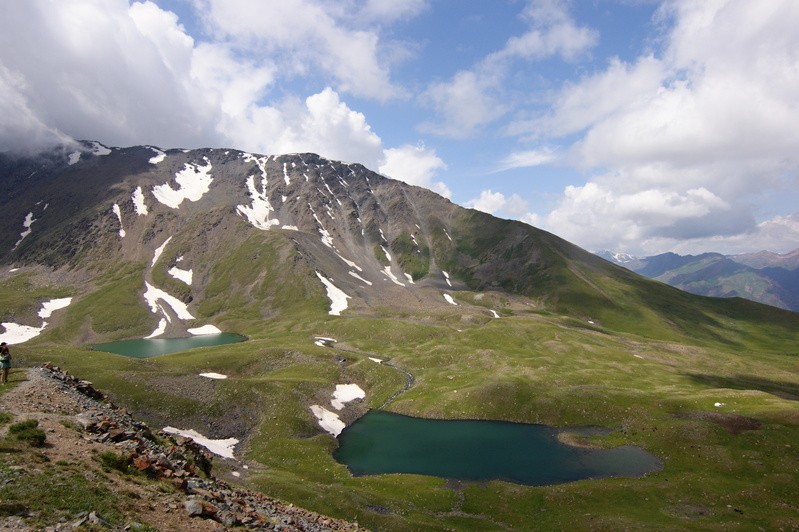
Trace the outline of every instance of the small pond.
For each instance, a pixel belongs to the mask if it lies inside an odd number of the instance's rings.
[[[95,344],[90,345],[94,350],[114,353],[135,358],[145,358],[202,347],[215,346],[241,342],[247,340],[245,336],[233,333],[224,332],[217,334],[200,335],[183,338],[161,339],[156,338],[150,339],[137,339]]]
[[[637,477],[662,469],[660,460],[638,447],[624,446],[611,449],[582,448],[563,444],[557,438],[559,431],[548,426],[495,421],[421,419],[380,411],[371,411],[343,431],[339,437],[339,446],[334,455],[336,460],[346,465],[355,476],[388,473],[409,473],[472,481],[503,480],[526,485],[547,485],[592,478],[621,477]]]

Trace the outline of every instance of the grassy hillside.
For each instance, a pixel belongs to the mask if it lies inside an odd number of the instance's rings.
[[[208,306],[223,294],[245,303],[221,307],[220,313],[252,338],[247,342],[139,360],[41,341],[15,347],[18,361],[30,364],[50,360],[112,392],[112,398],[154,423],[196,428],[213,437],[238,436],[245,441],[237,450],[250,466],[239,481],[290,502],[379,529],[526,529],[533,522],[544,528],[780,528],[799,522],[796,500],[799,474],[792,449],[799,436],[799,358],[795,317],[743,301],[726,302],[693,298],[663,285],[642,282],[653,309],[626,298],[604,313],[600,305],[586,313],[594,323],[573,315],[561,315],[496,292],[456,292],[460,308],[429,310],[424,315],[386,310],[384,315],[329,317],[320,289],[308,290],[299,277],[273,265],[282,248],[274,243],[255,268],[233,272],[255,249],[245,245],[215,268],[207,287]],[[424,417],[494,419],[550,424],[559,427],[598,425],[612,429],[611,435],[592,439],[594,445],[638,444],[664,461],[664,470],[641,479],[590,480],[548,487],[527,487],[496,481],[477,485],[413,475],[354,477],[331,457],[336,441],[320,430],[309,410],[310,404],[324,404],[337,383],[356,382],[367,392],[366,405],[375,408],[404,386],[407,377],[392,367],[374,363],[369,357],[382,358],[414,374],[415,384],[387,407],[391,411]],[[296,305],[265,320],[244,294],[262,290]],[[639,322],[615,331],[613,319],[629,308]],[[52,341],[83,310],[78,306],[67,308],[67,318],[49,334]],[[338,339],[337,349],[314,346],[316,334]],[[207,370],[230,375],[227,381],[209,381],[196,375]],[[500,319],[487,318],[478,303],[487,301],[503,315]],[[596,286],[612,296],[623,288],[606,279]],[[657,322],[667,312],[675,318],[669,323]],[[216,464],[221,471],[236,464]]]

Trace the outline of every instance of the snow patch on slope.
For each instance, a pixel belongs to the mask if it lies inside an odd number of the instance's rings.
[[[5,332],[0,334],[0,340],[12,345],[26,342],[42,333],[45,327],[36,327],[18,324],[10,322],[3,322],[1,325],[5,328]]]
[[[226,375],[213,372],[210,372],[206,373],[201,373],[198,375],[207,378],[218,380],[224,380],[228,378],[228,376]]]
[[[193,270],[183,270],[174,265],[168,272],[172,277],[176,279],[181,281],[190,286],[192,285],[193,274]]]
[[[313,405],[310,407],[312,412],[317,419],[318,423],[322,429],[331,434],[332,436],[337,437],[343,430],[347,426],[344,422],[340,420],[338,415],[318,405]]]
[[[168,243],[169,243],[172,237],[171,236],[167,238],[167,239],[162,245],[155,250],[153,260],[152,258],[151,266],[155,266],[156,263],[160,257]]]
[[[237,212],[245,217],[255,227],[262,230],[267,230],[273,226],[278,226],[281,222],[276,218],[270,220],[270,215],[275,210],[272,206],[267,196],[267,182],[264,170],[261,183],[261,190],[259,190],[255,182],[255,176],[249,176],[247,180],[247,186],[252,203],[250,206],[242,205],[237,205]]]
[[[175,297],[160,289],[154,287],[145,281],[147,289],[144,294],[144,298],[148,303],[153,313],[158,313],[161,309],[158,302],[162,301],[171,307],[178,318],[185,320],[195,319],[194,317],[188,310],[187,305]]]
[[[166,156],[165,152],[155,147],[150,146],[148,147],[156,153],[156,155],[147,161],[151,164],[156,165],[164,160]]]
[[[9,344],[16,344],[23,343],[41,334],[46,328],[48,324],[45,320],[49,318],[54,311],[64,308],[71,304],[72,298],[61,298],[43,302],[38,315],[43,321],[40,327],[22,325],[11,322],[5,322],[1,324],[5,331],[4,333],[0,333],[0,340]]]
[[[174,434],[189,438],[196,442],[196,443],[205,447],[211,452],[219,456],[234,459],[234,446],[240,442],[237,438],[219,439],[211,439],[204,436],[193,429],[185,430],[179,429],[169,426],[163,428],[163,431],[170,434]]]
[[[372,286],[373,284],[372,282],[367,280],[362,277],[357,273],[353,271],[348,271],[348,274],[353,277],[359,280],[369,286]]]
[[[72,297],[66,297],[68,298],[63,298],[51,300],[42,303],[42,307],[37,315],[43,319],[47,319],[51,316],[54,311],[59,310],[66,307],[70,305],[72,301]]]
[[[220,334],[223,332],[214,325],[209,324],[201,327],[186,329],[189,333],[196,336],[201,335]]]
[[[32,233],[31,226],[37,220],[33,218],[33,212],[29,212],[26,216],[25,220],[23,222],[23,226],[27,229],[20,234],[20,239],[16,243],[12,249],[16,249],[27,236]]]
[[[105,156],[110,154],[112,150],[107,147],[96,141],[92,141],[90,150],[94,155],[99,156]]]
[[[330,404],[337,410],[342,410],[347,402],[357,399],[361,399],[365,398],[365,392],[356,384],[341,384],[337,385]]]
[[[140,216],[148,214],[148,208],[145,202],[144,195],[141,186],[138,186],[132,195],[132,200],[134,204],[135,212]]]
[[[391,266],[386,266],[382,271],[386,276],[386,277],[394,283],[400,286],[404,287],[406,285],[400,281],[394,274],[391,270]]]
[[[121,210],[118,204],[114,203],[112,207],[113,214],[115,214],[119,221],[120,226],[119,233],[120,238],[123,238],[127,235],[122,224],[122,219]]]
[[[207,164],[204,167],[197,164],[186,163],[184,169],[176,173],[175,180],[179,187],[176,191],[171,185],[167,183],[153,187],[152,191],[157,200],[163,204],[171,208],[177,209],[184,200],[195,202],[199,200],[208,192],[211,183],[213,179],[210,173],[212,166],[207,157],[203,157]]]
[[[316,274],[325,287],[327,292],[327,295],[331,302],[331,308],[328,314],[333,315],[340,316],[342,311],[347,309],[348,305],[347,299],[352,298],[335,286],[332,282],[317,271]]]
[[[450,281],[449,274],[445,271],[442,270],[442,273],[448,285],[448,286],[452,287],[452,285]]]
[[[151,334],[145,337],[147,339],[154,338],[163,334],[166,332],[167,321],[165,318],[161,318],[157,327]]]

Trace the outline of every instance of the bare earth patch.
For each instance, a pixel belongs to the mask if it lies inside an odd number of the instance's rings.
[[[692,411],[692,412],[681,413],[678,417],[703,421],[708,421],[718,425],[728,432],[735,435],[747,430],[758,430],[761,426],[761,422],[754,418],[742,416],[737,414],[718,412],[714,412]]]

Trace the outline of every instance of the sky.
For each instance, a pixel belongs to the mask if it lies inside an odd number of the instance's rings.
[[[154,145],[163,148],[234,148],[262,154],[313,152],[332,159],[360,163],[387,176],[433,190],[461,205],[540,227],[591,251],[607,249],[641,256],[662,253],[790,251],[799,247],[799,20],[799,1],[783,0],[0,0],[0,152],[30,152],[79,139],[96,140],[108,146]]]

